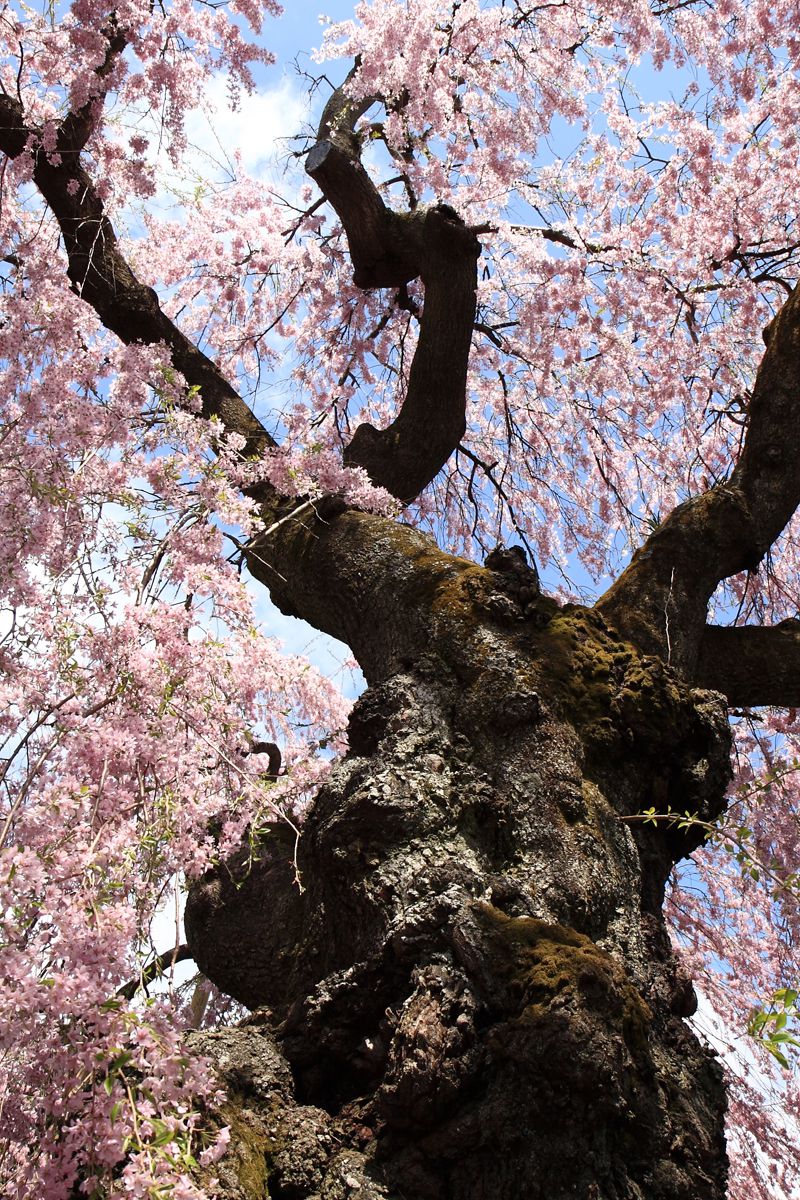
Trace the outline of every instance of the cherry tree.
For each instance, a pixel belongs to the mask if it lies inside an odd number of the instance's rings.
[[[220,74],[234,108],[268,68],[273,2],[76,3],[2,7],[0,93],[2,623],[0,1180],[17,1197],[347,1197],[780,1200],[796,1189],[800,1090],[791,1072],[798,996],[800,609],[797,508],[800,498],[800,230],[800,9],[790,0],[562,0],[361,0],[349,21],[328,25],[312,66],[311,113],[275,186],[250,178],[236,159],[227,177],[189,180],[187,124]],[[347,644],[368,684],[353,706],[307,658],[286,655],[255,616],[264,588],[278,609]],[[186,944],[155,945],[156,913],[185,891]],[[151,986],[186,958],[203,974],[187,988]],[[696,984],[721,1061],[687,1021],[697,1008]],[[165,177],[186,181],[165,209]]]

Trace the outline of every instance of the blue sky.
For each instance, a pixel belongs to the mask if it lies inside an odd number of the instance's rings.
[[[283,15],[279,18],[268,19],[265,28],[265,42],[276,56],[279,66],[283,63],[290,63],[300,53],[306,54],[321,42],[324,28],[320,18],[336,21],[345,20],[353,14],[354,4],[343,0],[289,0],[285,3]]]

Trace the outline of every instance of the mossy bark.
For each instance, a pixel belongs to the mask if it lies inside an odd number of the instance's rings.
[[[252,1122],[246,1125],[249,1194],[303,1198],[348,1195],[444,1200],[567,1200],[722,1200],[726,1179],[721,1072],[684,1022],[694,1003],[691,986],[676,967],[660,911],[671,864],[697,844],[695,833],[625,821],[652,805],[689,810],[708,820],[721,811],[729,767],[729,739],[723,698],[692,689],[663,663],[621,640],[597,613],[540,597],[531,582],[450,558],[411,530],[356,513],[284,532],[285,541],[257,551],[292,558],[295,584],[274,588],[279,600],[351,640],[371,680],[350,721],[350,749],[308,815],[298,851],[304,892],[294,886],[288,846],[277,836],[266,838],[260,862],[246,871],[234,861],[193,886],[186,915],[188,937],[201,970],[261,1015],[257,1035],[291,1072],[267,1105],[221,1067],[241,1111],[261,1107],[260,1119],[290,1132],[308,1122],[329,1149],[291,1182],[272,1136],[264,1134],[253,1168]],[[227,1038],[257,1036],[251,1025]],[[347,1184],[337,1155],[348,1154]]]

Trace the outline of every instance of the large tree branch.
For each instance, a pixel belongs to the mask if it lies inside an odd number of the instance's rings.
[[[335,91],[322,116],[317,141],[307,157],[306,168],[340,218],[348,239],[356,286],[367,288],[400,286],[419,276],[425,285],[425,300],[417,348],[413,359],[406,396],[396,419],[383,431],[362,423],[345,452],[345,462],[365,468],[373,482],[407,503],[414,499],[441,469],[462,438],[465,429],[466,377],[476,303],[478,242],[473,231],[445,204],[401,214],[388,208],[361,163],[359,140],[353,129],[357,119],[375,99],[350,102],[346,85]]]
[[[436,596],[468,575],[484,576],[483,568],[441,552],[431,539],[411,527],[376,515],[353,510],[338,513],[334,521],[309,509],[297,511],[255,538],[248,546],[247,562],[251,574],[269,588],[273,602],[286,614],[304,619],[318,629],[349,645],[370,684],[422,653],[427,637],[425,605],[420,605],[420,597],[427,596],[431,607],[437,608]],[[443,611],[449,610],[445,600],[440,601]]]
[[[707,602],[720,580],[743,570],[755,570],[800,503],[800,472],[797,468],[797,447],[800,443],[800,291],[795,290],[765,332],[766,349],[755,382],[748,413],[748,427],[741,456],[728,481],[677,507],[634,555],[629,566],[596,605],[605,617],[645,651],[658,653],[691,676],[705,626]]]
[[[767,705],[800,707],[800,621],[789,620],[773,627],[746,626],[734,627],[707,626],[701,640],[697,665],[691,679],[697,686],[723,692],[731,706],[744,707]]]
[[[103,62],[95,69],[96,90],[80,108],[70,111],[61,123],[60,132],[61,152],[76,158],[81,153],[97,124],[97,119],[102,109],[108,87],[109,79],[129,43],[128,36],[119,25],[116,14],[111,12],[106,27],[101,31],[106,40],[106,51]]]
[[[218,417],[226,430],[245,437],[244,455],[258,457],[275,442],[216,365],[179,330],[162,310],[156,292],[138,279],[121,251],[98,190],[81,162],[81,153],[92,130],[101,98],[91,100],[81,109],[67,115],[59,128],[55,151],[47,152],[41,146],[39,132],[25,123],[22,105],[13,97],[0,94],[0,149],[12,160],[30,149],[33,159],[33,179],[59,225],[68,259],[67,273],[74,291],[93,308],[102,323],[125,343],[165,344],[170,350],[173,363],[191,387],[199,387],[204,417]]]

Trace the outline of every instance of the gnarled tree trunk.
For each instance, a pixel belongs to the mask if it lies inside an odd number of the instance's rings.
[[[238,1096],[227,1116],[242,1147],[241,1171],[226,1167],[226,1195],[306,1198],[349,1195],[448,1200],[591,1197],[604,1200],[712,1200],[726,1191],[721,1070],[682,1020],[693,1011],[693,989],[676,968],[661,913],[665,879],[673,862],[693,848],[691,834],[624,820],[650,806],[689,809],[708,820],[720,812],[729,769],[729,731],[722,697],[681,683],[660,658],[643,656],[613,633],[599,614],[540,596],[534,574],[508,555],[492,571],[446,555],[413,530],[362,514],[346,513],[324,524],[285,526],[269,557],[294,564],[278,598],[355,646],[370,683],[350,718],[350,750],[312,806],[299,844],[303,893],[294,884],[290,847],[277,835],[264,841],[261,860],[247,869],[232,862],[192,887],[186,915],[188,939],[200,968],[224,990],[260,1012],[262,1023],[199,1038],[201,1048],[216,1055]]]

